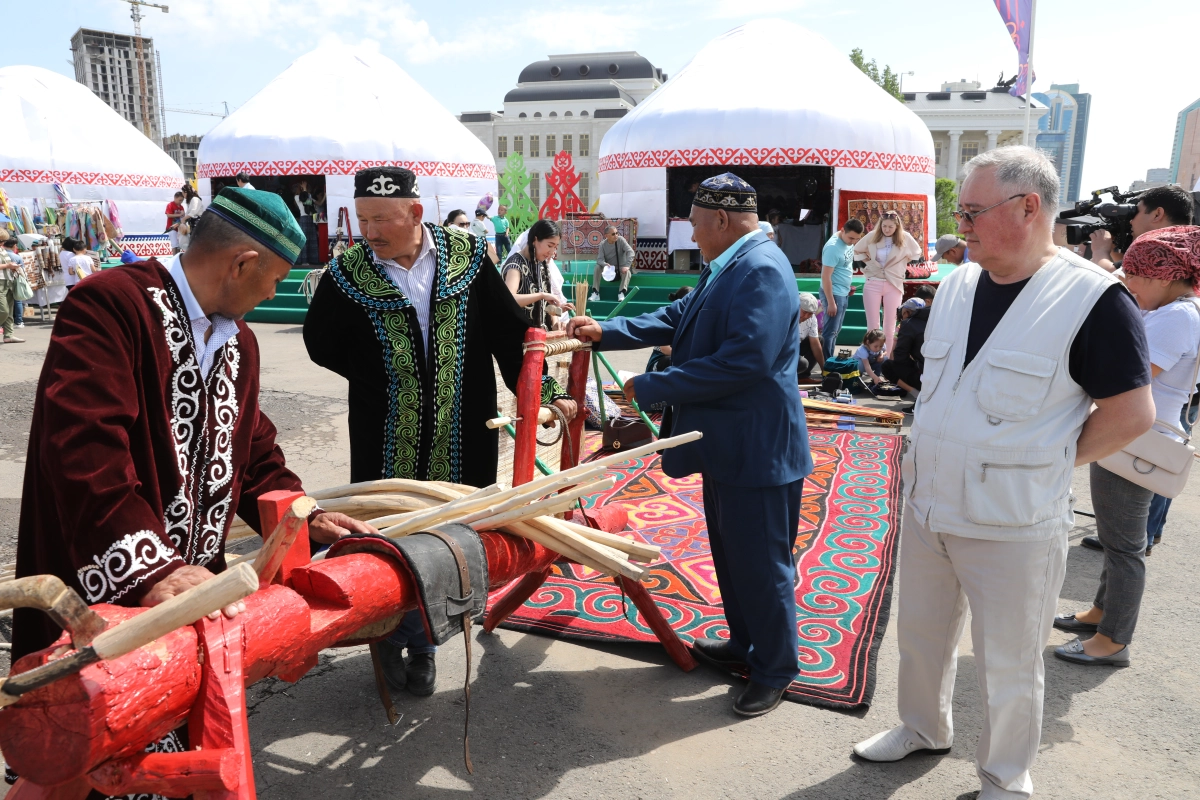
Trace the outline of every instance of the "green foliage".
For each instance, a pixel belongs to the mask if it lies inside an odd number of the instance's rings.
[[[957,202],[956,181],[946,178],[937,178],[935,182],[936,226],[938,237],[947,234],[957,233],[957,225],[951,215],[956,208]]]
[[[499,203],[507,207],[507,215],[510,225],[510,237],[513,242],[523,232],[529,229],[538,218],[538,210],[529,195],[528,190],[530,180],[520,153],[513,152],[508,158],[505,172],[498,176],[501,192]]]
[[[889,65],[885,65],[881,73],[875,59],[868,62],[866,61],[861,48],[854,48],[850,55],[850,61],[874,82],[902,103],[904,99],[900,87],[900,76]]]

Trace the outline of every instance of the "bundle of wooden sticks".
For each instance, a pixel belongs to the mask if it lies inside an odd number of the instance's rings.
[[[702,434],[694,432],[651,443],[504,490],[497,484],[481,488],[443,482],[393,479],[346,485],[309,493],[324,510],[341,512],[353,518],[369,522],[386,536],[397,537],[449,523],[463,523],[479,530],[499,530],[532,540],[600,573],[639,580],[646,574],[643,565],[656,562],[661,556],[659,548],[552,516],[567,511],[581,499],[613,487],[614,479],[604,477],[608,467],[651,452],[697,440]],[[229,542],[256,534],[238,518],[229,532]],[[255,558],[256,552],[231,560],[231,564]]]
[[[803,397],[802,402],[805,412],[806,422],[812,427],[836,427],[839,422],[846,421],[842,418],[848,416],[854,417],[850,421],[857,425],[893,428],[899,431],[904,419],[904,414],[886,409],[824,401]]]

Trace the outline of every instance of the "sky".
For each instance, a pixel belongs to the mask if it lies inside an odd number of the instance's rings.
[[[556,3],[338,2],[327,0],[167,0],[170,13],[144,7],[143,34],[154,39],[162,61],[166,106],[211,112],[243,104],[300,55],[329,41],[373,48],[395,60],[452,112],[498,109],[523,66],[552,54],[634,49],[674,76],[706,42],[751,19],[780,17],[818,32],[848,54],[854,47],[904,75],[905,90],[936,91],[942,82],[966,78],[990,87],[1001,72],[1010,77],[1017,68],[1017,55],[992,0],[914,0],[908,3],[861,0],[852,4],[827,0],[656,0]],[[1083,192],[1145,178],[1146,169],[1169,166],[1177,112],[1200,97],[1200,72],[1195,68],[1196,32],[1200,30],[1200,3],[1184,0],[1041,0],[1037,12],[1034,50],[1035,92],[1055,83],[1077,83],[1093,100],[1081,188]],[[74,77],[69,42],[77,27],[132,32],[129,5],[119,0],[60,0],[34,3],[5,0],[8,35],[0,46],[0,65],[33,64]],[[744,73],[746,80],[778,82],[781,92],[820,76],[755,74],[753,53],[731,54],[730,69]],[[218,117],[167,112],[167,133],[204,133],[220,121]],[[313,97],[313,114],[342,113],[336,97]]]

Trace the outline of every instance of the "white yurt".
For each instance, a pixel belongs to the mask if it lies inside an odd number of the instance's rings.
[[[184,181],[182,171],[170,156],[83,85],[63,75],[39,67],[18,65],[0,68],[0,106],[6,110],[0,126],[0,185],[12,206],[32,208],[35,200],[40,204],[59,200],[53,184],[58,183],[73,201],[114,201],[124,234],[161,235],[166,227],[165,208]]]
[[[353,216],[353,173],[367,166],[391,165],[407,167],[417,174],[427,221],[441,222],[447,212],[455,208],[474,209],[485,195],[497,196],[496,166],[489,149],[392,60],[373,51],[334,45],[321,47],[295,60],[287,69],[204,137],[197,152],[201,194],[210,199],[215,181],[247,172],[255,188],[285,187],[299,177],[323,176],[330,236],[342,206]]]
[[[805,257],[819,258],[820,243],[847,218],[871,212],[870,202],[905,210],[907,227],[920,242],[935,239],[934,144],[928,129],[913,112],[875,84],[826,39],[789,21],[767,19],[750,22],[710,41],[685,67],[617,123],[604,135],[599,152],[600,211],[611,217],[637,217],[639,248],[663,247],[661,266],[666,267],[666,252],[694,248],[686,218],[694,182],[729,169],[745,178],[758,192],[761,219],[774,203],[782,217],[800,225],[781,226]]]

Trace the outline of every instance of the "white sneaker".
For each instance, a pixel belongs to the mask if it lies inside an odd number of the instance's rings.
[[[593,291],[589,297],[589,301],[594,302],[601,300],[598,291]]]
[[[902,725],[890,730],[879,733],[855,745],[853,749],[853,753],[864,759],[875,762],[892,762],[901,760],[913,753],[922,751],[931,754],[947,754],[951,748],[934,749],[925,747]]]
[[[624,301],[626,296],[625,292],[619,292],[618,295],[618,302]]]

